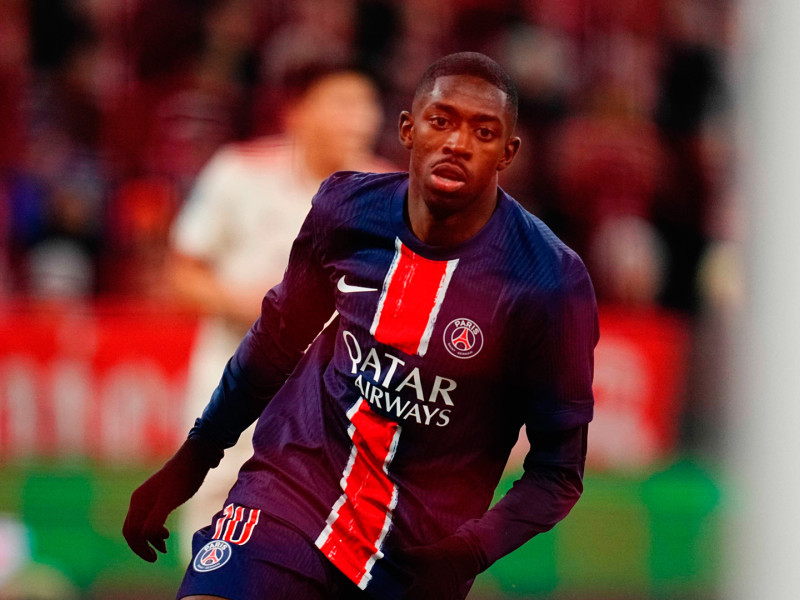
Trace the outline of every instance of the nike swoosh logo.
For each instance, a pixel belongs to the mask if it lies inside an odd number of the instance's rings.
[[[347,284],[345,281],[345,276],[342,276],[338,281],[337,287],[340,292],[345,293],[368,292],[378,291],[377,288],[371,288],[354,285]]]

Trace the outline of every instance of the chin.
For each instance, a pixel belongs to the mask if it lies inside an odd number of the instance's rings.
[[[461,194],[449,194],[441,192],[438,190],[429,190],[430,194],[425,199],[425,203],[430,213],[437,219],[443,219],[464,209],[467,204]]]

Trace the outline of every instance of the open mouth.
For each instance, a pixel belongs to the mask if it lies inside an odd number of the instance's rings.
[[[451,193],[457,191],[466,185],[466,176],[463,170],[459,167],[451,163],[443,163],[433,167],[431,177],[434,187],[444,192]]]

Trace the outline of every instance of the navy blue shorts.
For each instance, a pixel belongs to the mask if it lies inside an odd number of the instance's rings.
[[[192,559],[178,592],[177,599],[196,594],[210,595],[232,600],[365,600],[369,597],[326,559],[313,543],[292,527],[255,509],[231,504],[215,515],[211,525],[196,532],[192,542]]]

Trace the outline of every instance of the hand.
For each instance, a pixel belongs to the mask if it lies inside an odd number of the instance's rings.
[[[190,437],[167,463],[134,491],[132,495],[128,512],[123,527],[123,535],[131,549],[143,559],[149,562],[155,562],[157,556],[153,548],[162,553],[166,553],[166,540],[170,533],[164,525],[168,515],[176,508],[191,497],[199,488],[209,470],[219,464],[223,454],[222,450],[203,440]]]
[[[413,547],[400,551],[396,560],[401,567],[411,575],[412,582],[404,597],[408,600],[453,600],[461,597],[460,591],[467,582],[478,574],[482,569],[476,554],[464,539],[453,534],[432,545]]]

